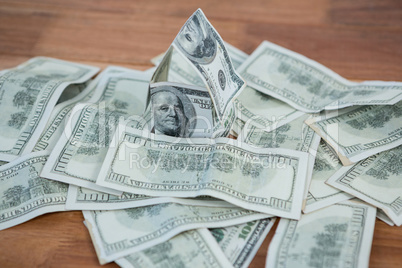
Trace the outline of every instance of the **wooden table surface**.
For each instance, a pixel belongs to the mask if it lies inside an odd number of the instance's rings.
[[[142,1],[128,0],[122,1],[84,0],[0,0],[0,69],[13,67],[34,56],[46,56],[96,65],[103,68],[110,64],[143,70],[151,67],[150,59],[166,50],[186,20],[199,6],[225,40],[249,54],[265,39],[300,53],[321,63],[348,79],[365,80],[391,80],[402,81],[402,0],[280,0],[218,1]],[[47,214],[0,232],[0,267],[99,267],[95,252],[80,211]],[[402,267],[402,227],[391,227],[377,219],[370,260],[370,267]],[[274,232],[273,228],[258,252],[250,267],[264,267],[267,249]],[[106,267],[117,267],[112,263]]]

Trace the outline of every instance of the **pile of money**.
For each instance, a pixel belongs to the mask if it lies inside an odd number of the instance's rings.
[[[266,267],[368,267],[376,216],[390,225],[402,226],[402,124],[402,83],[373,81],[353,82],[345,79],[320,64],[287,49],[265,41],[250,55],[225,43],[200,9],[189,18],[165,53],[151,60],[157,66],[144,72],[111,65],[100,73],[96,67],[38,56],[15,68],[0,72],[1,137],[0,142],[0,229],[6,229],[46,213],[70,210],[82,210],[86,226],[92,238],[100,264],[115,262],[122,267],[248,267],[275,221],[280,221],[267,254]]]

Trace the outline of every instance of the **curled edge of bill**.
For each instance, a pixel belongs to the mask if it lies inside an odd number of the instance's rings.
[[[377,208],[377,218],[390,226],[395,226],[395,224],[381,209]]]
[[[114,203],[105,201],[97,202],[96,201],[90,202],[84,202],[80,203],[77,199],[78,193],[80,187],[70,184],[67,196],[66,209],[73,210],[113,210],[130,208],[146,206],[159,204],[166,203],[175,203],[185,205],[203,206],[212,207],[225,207],[232,208],[237,206],[225,201],[217,199],[211,200],[199,200],[192,198],[159,197],[149,197],[136,200],[132,199],[133,200],[126,199],[126,201],[122,201]],[[95,191],[94,195],[101,195],[107,198],[111,194]],[[123,191],[123,195],[125,194]]]
[[[177,47],[176,41],[178,37],[182,32],[185,26],[195,17],[201,16],[207,23],[212,29],[215,33],[217,38],[216,40],[220,40],[220,45],[223,49],[223,54],[226,55],[229,61],[228,68],[231,72],[233,78],[234,76],[243,83],[235,92],[232,92],[231,96],[227,100],[222,110],[217,109],[217,115],[219,119],[222,124],[229,119],[231,113],[234,113],[233,102],[236,97],[238,97],[242,90],[246,87],[247,83],[235,69],[231,59],[228,55],[228,51],[222,38],[217,31],[213,26],[200,8],[198,8],[188,19],[183,25],[171,45],[175,50],[199,73],[199,75],[204,82],[211,96],[211,99],[215,107],[217,107],[217,101],[214,97],[215,94],[218,94],[218,91],[213,94],[212,90],[208,84],[206,78],[200,74],[200,72],[194,65],[189,58],[185,56],[183,52]]]
[[[46,127],[46,125],[51,115],[53,109],[56,105],[59,98],[65,89],[70,85],[83,83],[91,79],[95,75],[99,72],[100,68],[94,66],[62,60],[54,58],[41,56],[37,56],[7,71],[19,70],[33,63],[38,60],[47,60],[47,61],[73,65],[88,69],[87,73],[81,77],[73,81],[65,81],[58,85],[51,95],[47,96],[48,100],[44,108],[43,107],[42,115],[39,121],[33,130],[29,139],[26,143],[24,148],[21,149],[18,155],[5,153],[0,153],[1,160],[6,161],[12,161],[17,159],[17,158],[30,152],[33,150],[43,131]],[[2,72],[1,75],[3,75],[7,72]]]

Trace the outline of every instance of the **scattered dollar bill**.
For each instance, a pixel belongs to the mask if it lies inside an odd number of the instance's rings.
[[[308,154],[303,152],[293,150],[276,148],[272,149],[254,148],[242,142],[239,148],[238,141],[226,138],[210,139],[193,139],[177,138],[166,136],[158,136],[135,129],[126,127],[122,132],[116,133],[112,143],[117,145],[109,149],[104,161],[96,183],[102,186],[126,192],[155,196],[190,197],[205,195],[221,199],[241,207],[273,215],[298,219],[300,215],[307,170],[306,171]],[[118,129],[124,129],[122,125]]]
[[[327,181],[328,184],[354,196],[380,209],[398,226],[402,226],[402,182],[401,178],[402,172],[401,158],[402,152],[402,145],[396,148],[374,155],[358,163],[351,167],[343,167]]]
[[[27,154],[11,162],[0,167],[0,230],[14,226],[46,213],[65,210],[65,205],[68,185],[66,184],[45,179],[40,177],[39,174],[50,152],[44,151]]]
[[[172,62],[172,51],[174,50],[184,58],[197,72],[208,89],[215,108],[216,113],[219,119],[223,124],[233,111],[232,102],[245,86],[245,81],[238,75],[233,66],[226,48],[222,39],[207,19],[201,9],[198,9],[186,22],[174,40],[171,46],[158,66],[150,83],[163,82],[168,81],[169,66]]]
[[[402,101],[394,105],[374,106],[365,106],[345,112],[340,111],[340,116],[335,113],[322,120],[318,117],[306,121],[306,123],[318,133],[336,152],[343,165],[350,165],[380,152],[394,148],[402,144],[402,128],[401,124],[402,112]]]
[[[3,73],[0,77],[0,106],[2,113],[0,120],[0,126],[2,130],[0,134],[0,160],[7,161],[11,161],[24,154],[31,152],[35,145],[50,115],[52,110],[63,91],[68,85],[72,84],[83,83],[88,80],[98,72],[99,68],[50,58],[40,57],[36,57],[26,62],[15,68]]]
[[[238,139],[252,146],[264,148],[284,148],[308,153],[307,175],[305,184],[304,199],[306,199],[308,192],[308,187],[311,181],[316,154],[318,146],[319,146],[320,138],[315,132],[303,122],[308,118],[312,116],[308,114],[304,114],[296,119],[269,132],[265,131],[265,129],[261,129],[254,126],[244,127]]]
[[[95,190],[115,194],[120,194],[122,193],[94,184],[98,175],[100,167],[106,154],[112,136],[119,121],[131,121],[134,126],[141,127],[145,124],[140,116],[144,113],[147,105],[148,93],[149,77],[140,72],[131,72],[123,74],[111,74],[100,80],[99,84],[95,92],[89,101],[96,100],[101,100],[96,104],[82,104],[75,106],[67,123],[71,131],[66,131],[59,139],[44,168],[41,175],[47,178],[60,181]]]
[[[142,251],[131,254],[121,259],[115,261],[121,268],[147,268],[151,267],[160,268],[170,267],[191,268],[195,267],[216,268],[223,267],[221,268],[232,267],[231,263],[225,258],[223,253],[210,233],[205,229],[198,229],[184,232],[176,236],[165,242]]]
[[[223,208],[207,207],[189,206],[171,203],[121,210],[97,211],[83,211],[86,223],[95,247],[99,260],[101,264],[107,263],[128,255],[148,248],[166,241],[178,234],[185,231],[197,228],[209,228],[229,226],[259,219],[266,218],[267,214],[257,213],[252,211],[239,208]]]
[[[234,102],[236,107],[236,117],[243,122],[246,127],[250,126],[254,126],[267,131],[271,131],[298,118],[304,114],[285,103],[260,92],[247,85]],[[240,129],[235,132],[239,134]]]
[[[343,167],[336,154],[332,149],[325,141],[321,140],[320,144],[317,151],[311,181],[309,185],[308,192],[303,210],[304,213],[308,213],[339,202],[347,200],[354,197],[346,193],[325,183],[327,179],[334,175],[337,171]]]
[[[210,230],[217,241],[224,254],[233,265],[235,268],[244,268],[248,267],[268,233],[272,227],[275,221],[275,217],[270,219],[263,219],[223,228],[216,228]]]
[[[151,105],[153,113],[151,125],[152,127],[151,132],[160,135],[165,135],[177,137],[211,137],[214,124],[212,111],[213,107],[209,93],[205,87],[192,86],[168,82],[153,83],[150,88],[151,100]]]
[[[294,52],[269,42],[264,41],[247,59],[238,69],[238,71],[250,86],[262,92],[285,102],[301,111],[309,113],[313,113],[325,110],[331,110],[338,109],[354,105],[378,105],[395,104],[402,99],[402,83],[394,82],[367,81],[359,83],[352,82],[343,78],[337,74],[320,64]]]
[[[38,141],[33,150],[33,151],[37,151],[46,150],[51,151],[61,136],[66,130],[67,128],[72,127],[67,125],[67,120],[69,116],[71,111],[75,105],[81,102],[88,102],[92,99],[92,103],[99,100],[92,98],[95,93],[95,89],[99,83],[102,78],[111,74],[130,72],[132,70],[124,68],[113,66],[109,66],[103,71],[93,80],[89,83],[85,89],[81,90],[80,94],[79,94],[73,98],[63,102],[57,105],[53,110],[44,130],[41,135]]]
[[[120,195],[114,195],[88,189],[81,187],[70,185],[69,188],[67,197],[66,208],[72,210],[110,210],[131,208],[164,203],[176,203],[186,205],[204,206],[213,207],[234,207],[234,205],[224,201],[206,196],[203,197],[193,198],[157,197],[153,197],[128,193],[123,193]]]
[[[303,215],[300,221],[281,219],[269,247],[266,263],[266,268],[305,267],[368,267],[376,214],[375,208],[360,202],[352,201],[344,201],[344,202],[330,206],[308,214]]]

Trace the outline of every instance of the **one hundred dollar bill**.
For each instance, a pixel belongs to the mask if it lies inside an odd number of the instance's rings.
[[[297,109],[304,112],[313,113],[325,110],[331,110],[338,109],[354,105],[384,105],[395,104],[402,99],[402,83],[396,82],[367,81],[359,83],[352,82],[343,78],[337,74],[320,64],[294,52],[269,42],[264,41],[247,59],[238,69],[239,72],[249,85],[262,92],[285,102]]]
[[[315,132],[303,122],[312,115],[304,114],[296,119],[269,132],[264,129],[261,129],[254,126],[244,126],[242,131],[238,138],[240,140],[252,146],[264,148],[284,148],[308,153],[307,175],[305,184],[304,199],[306,199],[308,192],[308,187],[311,181],[316,154],[318,146],[319,146],[320,138]]]
[[[205,86],[205,85],[200,76],[191,64],[174,50],[172,53],[168,74],[167,81],[172,82],[176,82],[183,83],[189,85]],[[239,67],[245,60],[248,56],[247,54],[235,47],[231,45],[226,42],[224,42],[226,48],[233,65],[235,69]],[[151,62],[157,66],[163,59],[165,53],[163,53],[150,60]]]
[[[245,86],[245,82],[238,74],[234,68],[224,43],[222,39],[207,19],[201,9],[198,9],[186,22],[174,40],[154,74],[151,83],[168,81],[169,66],[172,62],[171,58],[173,49],[179,53],[197,72],[208,89],[215,108],[216,113],[220,121],[224,123],[227,117],[233,112],[232,101],[241,91]]]
[[[207,229],[202,228],[184,232],[176,236],[165,242],[142,251],[131,254],[115,261],[121,268],[147,268],[151,267],[158,268],[174,267],[187,268],[201,267],[210,268],[220,268],[233,267],[229,261],[224,256],[222,251],[212,236]]]
[[[164,242],[176,235],[185,231],[197,228],[212,228],[228,226],[265,218],[267,215],[239,208],[222,208],[193,206],[189,206],[172,203],[168,203],[150,206],[120,210],[98,211],[83,211],[86,223],[95,247],[99,260],[101,264],[107,263],[128,255],[151,247]]]
[[[352,201],[345,201],[302,216],[300,221],[281,219],[269,247],[266,263],[266,268],[305,267],[368,267],[376,214],[375,208],[363,203]]]
[[[401,181],[402,171],[401,159],[402,151],[402,145],[396,148],[374,155],[358,163],[351,167],[344,167],[327,180],[328,184],[354,196],[380,209],[398,226],[402,226],[402,179]]]
[[[394,148],[402,144],[402,128],[401,124],[402,114],[402,101],[396,104],[380,106],[381,105],[365,106],[345,112],[340,111],[340,114],[333,113],[325,119],[314,118],[305,122],[318,133],[336,152],[343,165],[350,165],[380,152]]]
[[[339,202],[347,200],[354,197],[346,193],[325,183],[327,179],[334,175],[337,171],[343,167],[336,154],[332,149],[325,141],[321,140],[316,155],[311,181],[309,185],[308,194],[305,201],[305,205],[303,209],[303,213],[308,213]]]
[[[97,191],[80,187],[70,184],[67,197],[66,208],[72,210],[111,210],[122,209],[166,203],[176,203],[186,205],[204,206],[213,207],[234,207],[234,205],[230,203],[217,199],[206,196],[203,197],[193,198],[157,197],[153,197],[129,193],[123,193],[120,195],[115,195]]]
[[[48,158],[49,152],[45,151],[27,154],[11,162],[0,167],[0,230],[14,226],[29,220],[43,214],[58,211],[64,211],[67,193],[68,185],[63,183],[53,181],[42,178],[39,175],[44,164]]]
[[[205,195],[221,199],[241,207],[273,215],[298,219],[300,215],[307,170],[308,153],[280,148],[269,149],[252,147],[244,143],[231,139],[226,138],[212,139],[189,139],[164,136],[158,136],[135,129],[126,127],[122,132],[116,133],[112,142],[116,146],[109,149],[104,161],[96,183],[102,186],[126,192],[155,196],[190,197]],[[123,125],[118,129],[124,129]]]
[[[147,107],[149,77],[140,72],[132,72],[123,74],[111,74],[100,80],[98,87],[96,91],[89,101],[100,100],[95,104],[82,104],[75,106],[66,125],[71,128],[63,134],[58,141],[47,162],[42,172],[41,176],[51,179],[56,180],[99,191],[115,194],[120,194],[120,192],[105,188],[95,184],[100,168],[105,156],[113,134],[119,121],[131,121],[134,127],[142,127],[145,125],[141,116]]]
[[[36,57],[13,69],[3,73],[0,77],[0,107],[2,111],[2,115],[0,121],[0,126],[2,130],[0,134],[0,160],[10,161],[24,154],[31,152],[35,145],[45,126],[53,108],[65,88],[72,84],[83,83],[88,80],[98,72],[99,68],[65,61],[42,57]]]
[[[275,217],[270,219],[266,219],[258,220],[238,225],[221,228],[209,229],[217,241],[220,247],[230,262],[237,268],[244,268],[248,267],[268,233],[271,229],[275,221]]]
[[[254,126],[267,131],[271,131],[303,115],[304,113],[297,110],[285,103],[260,92],[247,85],[234,102],[236,107],[236,117],[242,121],[246,127],[250,126]],[[239,130],[236,131],[239,135]]]
[[[67,128],[72,126],[67,126],[67,120],[71,112],[75,105],[81,102],[88,102],[92,99],[92,103],[99,100],[92,97],[95,93],[100,80],[104,77],[113,74],[130,72],[132,70],[124,68],[113,66],[109,66],[103,71],[93,80],[89,83],[85,89],[82,89],[80,93],[74,97],[59,104],[55,106],[47,123],[46,126],[33,150],[34,151],[48,150],[49,151],[53,150],[54,147],[57,142],[66,129]]]

